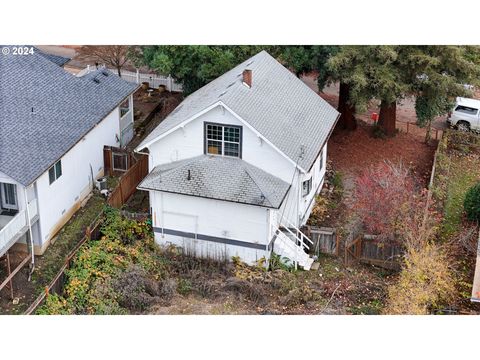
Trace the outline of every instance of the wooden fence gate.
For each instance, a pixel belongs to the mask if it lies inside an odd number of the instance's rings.
[[[345,245],[344,261],[346,265],[350,264],[353,261],[359,261],[363,263],[375,265],[384,268],[394,270],[400,270],[400,259],[403,253],[403,249],[397,245],[383,244],[373,239],[366,238],[363,236],[359,236],[351,242]]]

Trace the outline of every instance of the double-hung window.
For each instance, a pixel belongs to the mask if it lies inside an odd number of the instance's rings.
[[[312,178],[307,179],[309,180],[303,181],[302,188],[302,196],[306,196],[309,195],[312,189]]]
[[[59,178],[62,174],[62,169],[61,160],[58,160],[49,170],[49,183],[51,184]]]
[[[236,157],[241,157],[242,127],[238,126],[209,123],[205,123],[205,153],[208,154],[220,155]]]

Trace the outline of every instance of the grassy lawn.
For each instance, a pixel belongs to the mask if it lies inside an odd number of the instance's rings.
[[[462,157],[452,156],[451,158],[450,175],[448,181],[447,192],[444,213],[444,220],[442,226],[442,235],[446,238],[450,237],[457,231],[461,225],[463,216],[463,204],[466,192],[480,180],[480,159],[471,157]]]
[[[437,165],[433,189],[434,196],[443,212],[444,217],[441,229],[441,238],[446,241],[456,234],[462,228],[463,216],[463,204],[466,192],[480,180],[480,149],[477,145],[469,146],[468,144],[480,143],[480,137],[470,134],[464,134],[456,132],[448,131],[445,135],[440,144],[437,156]]]

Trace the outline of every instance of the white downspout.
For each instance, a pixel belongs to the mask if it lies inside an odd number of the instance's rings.
[[[32,267],[31,271],[32,273],[35,267],[34,250],[33,238],[32,233],[30,216],[28,202],[28,197],[26,187],[24,187],[24,193],[25,199],[26,211],[27,221],[29,229],[29,236],[30,240],[31,250],[32,262],[31,260]]]

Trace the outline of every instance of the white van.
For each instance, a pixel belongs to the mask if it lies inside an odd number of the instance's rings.
[[[455,105],[452,111],[448,115],[447,120],[447,124],[456,128],[462,131],[470,131],[468,130],[480,131],[480,116],[479,112],[480,106],[480,100],[467,98],[457,97]]]

